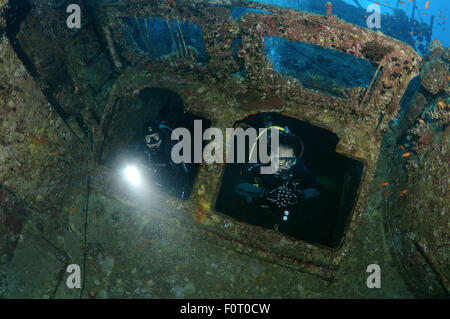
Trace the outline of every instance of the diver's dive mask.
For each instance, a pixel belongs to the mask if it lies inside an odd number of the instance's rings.
[[[161,145],[162,141],[160,134],[156,132],[153,133],[145,136],[145,141],[146,145],[149,149],[153,149],[157,148]]]
[[[295,156],[290,156],[286,157],[275,157],[275,160],[278,160],[278,169],[274,174],[284,179],[288,178],[292,173],[292,171],[298,160],[299,159]]]
[[[291,156],[289,157],[280,157],[278,158],[279,164],[280,167],[283,168],[285,167],[289,169],[290,168],[296,164],[298,159],[297,158],[296,156]]]

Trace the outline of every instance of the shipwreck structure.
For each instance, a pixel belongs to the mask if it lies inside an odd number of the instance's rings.
[[[117,200],[130,209],[141,205],[128,194],[125,186],[117,182],[117,175],[108,162],[125,147],[135,133],[131,128],[141,127],[145,118],[153,116],[155,110],[137,108],[135,103],[140,92],[146,88],[164,90],[181,98],[186,111],[211,121],[211,126],[225,130],[256,114],[270,113],[301,122],[336,138],[334,153],[359,165],[359,178],[353,182],[354,192],[345,209],[338,212],[330,230],[330,242],[321,243],[298,240],[276,231],[245,223],[216,210],[216,203],[224,179],[225,164],[201,164],[190,198],[184,202],[163,193],[158,194],[159,207],[147,209],[163,211],[176,207],[176,214],[169,215],[176,230],[194,233],[202,239],[241,253],[333,282],[340,282],[338,271],[353,243],[355,232],[368,210],[383,134],[389,131],[389,123],[398,116],[401,100],[411,80],[419,74],[421,58],[412,47],[381,33],[347,23],[330,13],[320,15],[251,2],[230,0],[204,1],[181,0],[173,1],[81,1],[83,24],[82,29],[67,29],[65,4],[73,1],[48,1],[44,4],[10,1],[9,16],[5,14],[1,64],[17,76],[1,84],[9,93],[3,112],[2,146],[9,161],[1,163],[0,182],[4,189],[29,209],[52,216],[57,215],[67,197],[75,198],[87,215],[79,234],[86,232],[88,212],[102,209],[100,204],[82,204],[92,192]],[[88,191],[77,195],[63,186],[73,182],[82,189],[87,185]],[[35,82],[25,90],[20,83],[32,77]],[[23,111],[20,105],[34,105]],[[37,195],[36,189],[48,190]],[[61,192],[52,191],[60,185]],[[445,275],[439,280],[446,282]]]

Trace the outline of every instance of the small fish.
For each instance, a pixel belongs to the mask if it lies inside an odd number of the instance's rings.
[[[423,16],[426,16],[428,14],[426,13],[422,13]]]
[[[408,191],[405,189],[401,191],[400,196],[402,196]]]
[[[430,1],[426,1],[425,6],[426,10],[428,8],[429,4]]]
[[[383,182],[385,183],[379,184],[379,186],[383,187],[388,185],[390,183],[387,182]]]
[[[399,1],[399,5],[400,4],[402,5],[406,3],[402,1]]]
[[[422,119],[418,118],[416,119],[419,123],[424,125],[425,123]]]
[[[402,157],[407,157],[411,155],[411,153],[409,152],[407,152],[403,154]]]
[[[448,142],[448,137],[446,137],[446,142]]]
[[[376,6],[377,5],[381,4],[379,2],[375,2]]]
[[[445,103],[443,101],[439,101],[438,104],[440,107],[445,107]]]
[[[57,152],[51,152],[50,155],[57,155]]]
[[[382,195],[386,197],[390,195],[390,193],[384,193],[384,194]]]
[[[403,150],[404,150],[404,147],[401,145],[398,146]]]
[[[72,210],[75,216],[76,212],[77,214],[77,209],[76,208],[72,208]]]
[[[175,7],[176,7],[176,2],[173,0],[168,0],[169,3]]]
[[[147,69],[152,69],[152,65],[150,64],[148,64],[147,67]]]

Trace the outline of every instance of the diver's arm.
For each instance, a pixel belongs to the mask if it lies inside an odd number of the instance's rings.
[[[267,191],[264,188],[256,186],[250,183],[246,182],[243,183],[240,183],[236,186],[235,191],[238,195],[242,196],[248,199],[249,197],[250,199],[257,198],[262,199]]]
[[[316,197],[320,195],[320,186],[311,172],[304,163],[298,163],[301,164],[296,166],[296,170],[297,176],[301,176],[300,178],[302,183],[301,184],[301,185],[303,189],[298,191],[299,193],[303,193],[304,197],[304,199],[311,199]]]
[[[313,188],[308,188],[302,191],[304,195],[306,200],[313,198],[314,198],[320,195],[320,193],[317,189]]]
[[[256,177],[258,177],[259,169],[260,165],[256,164],[247,164],[242,167],[239,180],[237,182],[234,190],[236,194],[245,198],[249,203],[254,199],[262,199],[268,194],[268,190],[258,185],[257,184],[261,184],[256,182]],[[256,184],[253,184],[249,181],[254,181]]]

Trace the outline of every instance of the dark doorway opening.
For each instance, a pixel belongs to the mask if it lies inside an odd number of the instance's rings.
[[[125,166],[136,165],[143,171],[146,179],[152,184],[164,192],[186,201],[190,195],[200,164],[194,162],[194,142],[191,151],[192,157],[189,162],[177,164],[172,161],[171,150],[178,141],[172,140],[172,131],[178,128],[184,128],[189,130],[192,137],[194,133],[194,121],[198,120],[202,122],[202,133],[210,127],[211,122],[199,116],[184,112],[183,101],[179,95],[167,89],[155,88],[145,88],[134,98],[126,98],[119,100],[110,125],[104,155],[106,165],[116,169],[121,169]],[[159,137],[156,144],[154,138],[155,133]],[[153,136],[149,142],[145,139],[149,136]]]
[[[305,122],[274,113],[261,113],[250,117],[235,124],[235,127],[244,125],[248,127],[263,128],[273,125],[288,128],[292,134],[300,138],[304,146],[303,154],[296,164],[308,169],[320,194],[297,205],[288,208],[289,218],[284,220],[285,210],[280,212],[275,209],[264,207],[264,199],[250,201],[237,193],[237,185],[242,182],[249,164],[241,164],[227,163],[222,183],[215,206],[217,211],[225,214],[247,223],[278,231],[291,237],[335,249],[341,245],[346,227],[350,219],[364,170],[364,163],[336,153],[335,149],[339,140],[336,134]],[[247,182],[255,185],[264,183],[261,179],[267,178],[260,176]],[[245,152],[249,153],[248,145]]]

